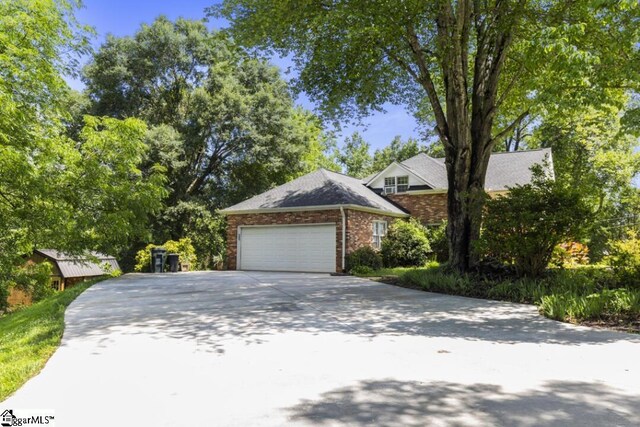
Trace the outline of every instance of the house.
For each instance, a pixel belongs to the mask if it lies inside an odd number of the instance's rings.
[[[77,283],[88,279],[105,275],[120,269],[117,261],[114,257],[97,252],[90,252],[86,255],[71,255],[51,249],[39,249],[34,251],[33,255],[28,260],[37,263],[47,261],[51,263],[52,269],[51,283],[54,288],[58,290],[63,290]]]
[[[436,224],[447,218],[447,179],[444,159],[432,158],[425,154],[420,154],[402,162],[394,162],[378,173],[364,179],[359,179],[322,169],[300,177],[221,211],[227,218],[227,269],[324,272],[342,272],[345,268],[345,256],[356,249],[366,245],[378,249],[390,223],[398,219],[413,217],[425,224]],[[487,171],[485,189],[490,195],[505,193],[509,187],[530,182],[532,177],[531,167],[537,164],[551,168],[551,149],[507,153],[496,153],[491,155]]]

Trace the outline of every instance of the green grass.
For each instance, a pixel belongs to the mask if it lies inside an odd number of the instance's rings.
[[[0,317],[0,402],[5,399],[41,370],[49,358],[55,351],[60,343],[64,328],[64,313],[66,308],[76,297],[93,284],[104,279],[100,279],[82,283],[58,293],[30,306]]]

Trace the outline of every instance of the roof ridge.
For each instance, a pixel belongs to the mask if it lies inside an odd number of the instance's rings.
[[[552,151],[552,147],[543,147],[545,148],[530,149],[524,150],[510,151],[494,152],[490,154],[490,156],[506,154],[520,154],[533,152],[544,151]],[[430,158],[434,160],[438,160],[445,159],[445,157],[441,157],[435,158],[428,156]]]

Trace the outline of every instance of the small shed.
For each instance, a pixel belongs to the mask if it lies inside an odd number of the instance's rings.
[[[30,259],[32,262],[41,262],[48,261],[53,265],[51,281],[53,287],[58,290],[62,290],[75,284],[96,277],[103,276],[112,272],[121,270],[115,257],[96,252],[90,252],[85,255],[72,255],[52,249],[36,249]]]

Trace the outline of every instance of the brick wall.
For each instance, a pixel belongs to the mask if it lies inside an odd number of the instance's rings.
[[[414,217],[424,224],[432,224],[437,223],[447,219],[447,193],[423,194],[389,194],[385,196],[406,210]]]
[[[348,254],[354,250],[364,246],[369,246],[373,247],[373,231],[372,222],[378,220],[387,221],[389,227],[396,218],[383,215],[360,211],[352,210],[347,210],[347,228],[346,232],[347,238],[346,253]]]
[[[322,211],[285,212],[277,213],[230,215],[227,218],[227,269],[233,270],[237,269],[237,227],[244,225],[270,225],[293,224],[336,223],[336,272],[342,272],[342,218],[339,210],[327,210]],[[385,220],[390,224],[396,218],[383,215],[345,209],[347,224],[345,232],[346,236],[346,254],[362,246],[372,245],[372,220]]]
[[[227,269],[234,270],[237,268],[237,227],[241,225],[269,225],[292,224],[336,223],[336,242],[337,246],[336,261],[336,271],[341,272],[342,224],[341,214],[339,210],[327,210],[325,211],[310,211],[270,213],[231,215],[227,216]]]

